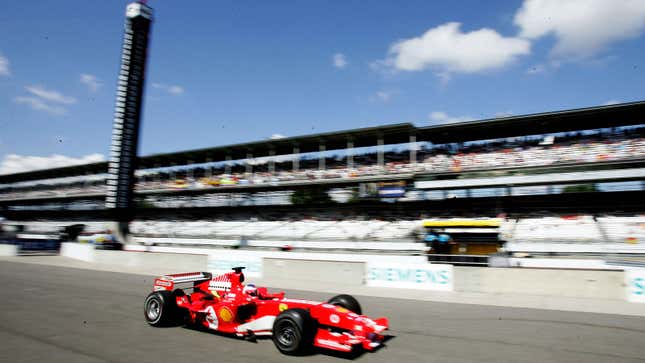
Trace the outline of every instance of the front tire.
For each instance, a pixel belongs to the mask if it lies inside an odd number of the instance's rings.
[[[156,291],[158,292],[153,292],[148,295],[144,303],[144,315],[147,323],[153,326],[166,326],[177,322],[179,315],[179,309],[176,304],[176,299],[174,294],[169,291]]]
[[[302,309],[295,308],[286,310],[278,315],[273,325],[273,333],[272,340],[279,351],[284,354],[291,355],[296,355],[304,353],[311,349],[315,332],[315,328],[312,319],[307,311]]]
[[[341,294],[333,297],[327,303],[334,305],[339,306],[355,313],[362,316],[362,310],[361,306],[357,300],[353,296],[345,294]]]

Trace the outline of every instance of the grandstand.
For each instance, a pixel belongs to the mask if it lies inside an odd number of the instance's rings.
[[[500,252],[518,256],[591,256],[606,255],[637,256],[644,254],[645,238],[642,202],[645,177],[645,142],[642,116],[645,110],[645,101],[615,105],[425,127],[399,124],[139,157],[136,191],[137,207],[127,243],[163,246],[266,249],[287,248],[307,250],[373,252],[392,254],[425,254],[431,247],[423,242],[424,224],[451,235],[455,243],[451,254],[484,255]],[[107,163],[97,163],[0,176],[0,214],[7,218],[6,224],[19,226],[28,232],[53,233],[72,223],[85,224],[88,234],[108,231],[104,204]],[[475,232],[468,226],[481,217],[500,221]],[[303,197],[314,205],[298,202]],[[458,217],[462,225],[453,225]]]

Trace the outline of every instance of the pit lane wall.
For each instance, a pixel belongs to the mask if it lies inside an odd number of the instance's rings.
[[[417,297],[440,293],[467,293],[472,295],[493,296],[506,295],[568,298],[645,303],[645,269],[627,269],[623,271],[577,270],[516,268],[455,267],[449,265],[429,264],[423,256],[392,256],[357,254],[308,253],[270,251],[208,250],[162,247],[131,246],[129,251],[113,251],[91,250],[92,246],[72,243],[73,249],[65,243],[61,251],[63,255],[105,266],[121,266],[147,273],[159,275],[190,271],[210,271],[214,273],[228,272],[233,266],[247,266],[245,273],[250,281],[269,286],[277,286],[287,289],[356,291],[357,294],[370,294],[370,288],[379,289],[415,291]]]

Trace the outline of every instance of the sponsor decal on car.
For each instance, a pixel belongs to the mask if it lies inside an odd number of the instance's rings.
[[[326,339],[317,339],[317,343],[323,345],[336,348],[347,351],[351,350],[351,346],[345,345],[332,340]]]
[[[222,290],[226,291],[230,290],[231,286],[231,283],[226,281],[219,281],[211,280],[209,283],[209,290]]]
[[[227,307],[226,306],[219,309],[219,316],[223,322],[227,322],[227,323],[233,320],[234,315],[232,311]]]
[[[278,307],[278,308],[280,312],[284,311],[288,309],[288,305],[284,303],[280,303]]]
[[[313,301],[298,299],[294,299],[286,298],[282,300],[289,303],[304,304],[313,305],[317,305],[320,303]]]
[[[205,310],[206,313],[205,318],[209,328],[212,329],[217,330],[219,323],[217,316],[212,306],[208,306]]]
[[[339,316],[335,314],[331,314],[329,317],[330,322],[336,324],[340,322],[340,318]]]

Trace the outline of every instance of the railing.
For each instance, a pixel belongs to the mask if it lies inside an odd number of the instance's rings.
[[[488,266],[488,255],[472,255],[450,254],[427,254],[429,262],[439,264],[448,264],[466,266]]]

